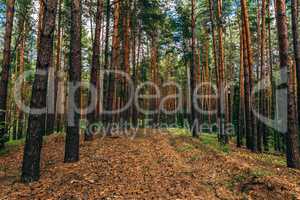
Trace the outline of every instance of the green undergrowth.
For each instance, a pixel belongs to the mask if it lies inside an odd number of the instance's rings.
[[[258,182],[256,181],[267,176],[271,176],[274,175],[270,172],[263,169],[258,168],[254,168],[254,169],[246,171],[244,171],[240,173],[235,175],[230,179],[226,182],[225,181],[225,186],[232,191],[237,187],[240,186],[248,184],[252,182],[253,183]],[[247,192],[246,190],[245,192]]]
[[[181,128],[171,128],[167,130],[169,131],[169,132],[174,135],[179,136],[183,136],[184,138],[184,136],[188,137],[192,135],[191,134],[189,130]]]
[[[230,153],[230,149],[228,145],[221,145],[218,141],[217,135],[215,134],[206,133],[202,133],[199,138],[200,142],[201,143],[216,151],[224,154],[228,154]],[[172,129],[168,129],[171,134],[182,137],[191,137],[191,134],[189,130],[185,129],[178,129],[174,128]],[[186,151],[191,149],[193,147],[186,145],[180,149],[178,150],[181,151]]]
[[[21,140],[11,140],[5,144],[5,148],[1,150],[0,151],[0,156],[4,156],[11,152],[12,151],[16,150],[18,148],[22,145],[23,145],[25,140],[23,139]]]
[[[206,145],[216,151],[221,153],[228,154],[230,153],[230,149],[228,145],[221,145],[218,141],[217,135],[213,134],[204,133],[200,135],[200,141],[205,145]]]
[[[194,150],[196,147],[194,145],[186,143],[185,145],[184,143],[184,145],[177,148],[176,149],[177,152],[188,152]]]
[[[18,140],[12,140],[12,139],[5,144],[5,148],[1,150],[0,151],[0,156],[4,156],[11,152],[15,151],[16,150],[21,146],[24,145],[25,141],[25,138]],[[45,136],[43,139],[43,143],[47,142],[47,141],[53,137],[59,136],[63,136],[63,134],[61,133],[55,133],[48,136]]]

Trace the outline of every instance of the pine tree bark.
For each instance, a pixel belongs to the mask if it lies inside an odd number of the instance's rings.
[[[100,43],[101,29],[101,25],[102,17],[101,19],[103,8],[103,0],[98,0],[97,3],[97,7],[96,18],[95,23],[96,21],[95,36],[93,46],[93,50],[92,63],[91,70],[90,83],[91,87],[96,88],[97,88],[97,84],[99,76],[98,77],[100,70]],[[97,112],[98,93],[99,91],[97,90],[96,94],[91,94],[92,90],[92,88],[91,88],[89,96],[88,105],[93,105],[91,106],[92,110],[88,113],[87,118],[87,120],[88,126],[96,122],[96,114],[97,116],[96,110]],[[85,132],[85,140],[90,142],[93,138],[93,131],[88,128]]]
[[[132,70],[133,90],[134,95],[137,87],[137,73],[138,59],[136,59],[140,56],[136,56],[137,38],[138,40],[137,35],[139,35],[140,33],[137,34],[137,26],[138,26],[136,14],[137,10],[136,7],[137,2],[138,1],[134,0],[133,5],[133,11],[131,16],[131,20],[132,40],[133,40],[132,45]],[[133,100],[131,107],[131,118],[133,128],[138,126],[138,114],[137,109],[135,105],[135,101]]]
[[[246,41],[245,30],[245,26],[243,21],[242,24],[242,28],[243,50],[242,48],[243,54],[244,73],[245,95],[245,99],[244,97],[245,103],[245,123],[246,143],[246,147],[249,149],[251,149],[252,144],[251,143],[251,130],[252,126],[251,117],[250,95],[251,95],[250,85],[248,61],[247,46]]]
[[[191,0],[192,5],[191,20],[192,41],[191,47],[192,51],[191,59],[190,74],[190,88],[191,98],[190,96],[191,104],[190,123],[190,127],[192,132],[192,136],[194,137],[198,137],[197,136],[198,127],[195,127],[195,123],[197,123],[196,114],[196,109],[194,103],[194,93],[196,81],[195,79],[196,71],[195,53],[196,49],[195,45],[196,39],[195,27],[196,25],[196,17],[195,10],[196,4],[195,0]]]
[[[266,25],[265,23],[266,17],[265,13],[266,9],[266,0],[262,0],[261,17],[261,23],[260,44],[260,84],[259,82],[261,89],[259,95],[259,113],[266,117],[268,117],[267,108],[267,85],[268,83],[266,74],[265,51],[265,46],[266,48],[265,41]],[[258,121],[258,128],[257,141],[258,151],[261,152],[263,151],[263,144],[267,142],[267,129],[264,123]]]
[[[243,42],[243,35],[242,27],[240,27],[240,74],[239,78],[240,80],[239,85],[240,89],[239,106],[239,120],[238,125],[239,123],[239,129],[237,135],[237,147],[241,147],[243,144],[243,136],[246,130],[245,125],[245,89],[244,70],[244,56],[243,51],[244,47]]]
[[[300,161],[299,146],[298,123],[296,106],[295,97],[295,93],[289,88],[288,97],[287,102],[288,100],[288,129],[286,133],[286,149],[287,163],[288,167],[300,169]],[[279,52],[280,59],[281,79],[284,84],[288,84],[287,80],[289,79],[286,72],[288,69],[289,64],[288,61],[288,53],[289,49],[288,32],[287,22],[286,9],[285,0],[276,0],[276,16],[278,36]]]
[[[123,27],[123,58],[124,72],[128,75],[130,75],[130,53],[131,48],[130,47],[130,4],[128,0],[124,0],[126,1],[123,1],[123,19],[122,23]],[[124,77],[123,76],[124,81],[123,88],[123,94],[124,94],[122,98],[122,107],[124,107],[129,99],[129,89],[128,80]],[[130,119],[130,109],[127,109],[123,114],[123,119],[126,120]]]
[[[43,20],[45,13],[45,1],[43,0],[39,0],[39,10],[38,25],[37,30],[38,28],[37,37],[37,49],[39,49],[40,48],[41,34],[43,26],[44,18]]]
[[[272,118],[273,119],[275,115],[276,103],[276,102],[275,81],[273,75],[273,60],[272,37],[271,26],[272,22],[273,21],[269,20],[268,25],[268,49],[269,69],[268,74],[271,85],[269,89],[269,114]],[[275,151],[277,151],[277,132],[273,130],[274,146]],[[268,7],[267,11],[268,19],[271,19],[272,16],[271,15],[270,8],[271,10],[271,0],[269,0],[268,3]]]
[[[151,56],[150,60],[151,78],[152,83],[153,83],[158,87],[159,87],[158,72],[158,36],[156,33],[152,32],[150,37],[151,43],[151,50],[150,52]],[[150,103],[151,107],[151,111],[155,112],[152,117],[153,117],[152,122],[155,126],[157,126],[159,122],[159,100],[156,96],[154,99],[152,99]],[[151,90],[151,94],[155,96],[157,95],[156,92],[156,91],[152,86]]]
[[[215,28],[214,17],[214,0],[209,0],[210,12],[210,17],[212,33],[213,47],[213,56],[214,62],[216,73],[216,78],[218,81],[218,60],[217,56],[216,43]]]
[[[70,57],[69,80],[68,108],[68,117],[65,150],[65,157],[64,161],[67,163],[77,162],[79,159],[79,137],[80,127],[79,128],[80,121],[80,112],[75,108],[81,108],[81,89],[76,87],[81,81],[81,0],[71,0],[71,18],[70,41]]]
[[[299,13],[298,8],[298,0],[291,0],[291,11],[292,29],[293,39],[294,57],[296,65],[297,81],[297,100],[298,108],[297,106],[298,112],[298,125],[300,125],[300,47],[299,42],[298,23],[298,17]]]
[[[107,70],[109,69],[109,44],[110,26],[110,19],[111,11],[110,0],[106,0],[106,18],[105,35],[105,39],[104,58],[104,69]],[[103,106],[107,111],[109,108],[109,91],[108,91],[110,75],[105,73],[103,79],[104,86],[103,87],[103,97],[104,95],[103,102]],[[105,123],[108,123],[109,121],[109,116],[103,116],[102,118]]]
[[[6,114],[8,91],[8,86],[10,70],[11,56],[11,43],[13,26],[14,12],[14,8],[15,0],[8,0],[7,2],[6,19],[5,31],[4,40],[4,47],[2,65],[1,79],[0,86],[0,98],[1,96],[0,103],[0,149],[4,148],[4,145],[6,141],[7,133],[5,121],[6,121]]]
[[[112,47],[111,66],[111,70],[119,70],[120,60],[120,51],[119,53],[120,47],[119,27],[120,13],[120,1],[118,0],[114,0],[114,21],[113,30]],[[117,108],[117,94],[116,81],[118,77],[115,74],[111,73],[109,75],[108,97],[108,103],[107,101],[109,111],[115,111]],[[113,124],[116,120],[117,114],[114,114],[110,113],[108,117],[109,126],[109,130],[108,134],[111,134],[111,129],[113,125]]]
[[[55,63],[56,72],[55,89],[56,93],[55,106],[55,123],[56,131],[59,132],[60,130],[60,124],[62,117],[63,113],[61,107],[62,109],[62,99],[63,97],[61,92],[62,86],[61,88],[61,83],[64,78],[62,74],[61,60],[62,56],[62,36],[63,30],[61,25],[62,17],[62,5],[63,1],[59,0],[58,13],[57,31],[56,40],[56,52]]]
[[[54,62],[53,57],[52,56],[51,63],[48,73],[48,79],[47,98],[47,109],[46,124],[46,128],[45,135],[49,135],[54,133],[55,119],[56,101],[57,97],[56,82],[57,81],[56,74],[57,76],[56,69],[53,62]]]
[[[57,6],[57,0],[50,0],[46,2],[45,11],[45,15],[43,25],[41,30],[40,43],[40,47],[38,50],[38,54],[36,67],[37,71],[33,85],[32,91],[32,95],[30,107],[32,109],[43,109],[42,114],[37,114],[31,113],[29,116],[28,127],[24,151],[22,170],[22,174],[21,178],[22,182],[30,182],[37,181],[40,176],[40,157],[42,146],[43,139],[43,135],[45,131],[45,121],[47,90],[47,71],[50,65],[52,56],[53,48],[53,38],[55,26],[55,22]]]
[[[59,0],[58,5],[58,12],[57,16],[58,20],[57,26],[56,41],[56,53],[55,58],[53,57],[51,66],[49,70],[48,83],[47,111],[46,128],[46,134],[48,135],[53,134],[55,130],[56,118],[57,115],[56,112],[58,88],[58,83],[57,85],[58,77],[58,72],[60,68],[60,59],[61,39],[61,8],[62,0]]]
[[[22,34],[20,44],[20,53],[19,60],[20,58],[19,69],[19,76],[24,74],[25,64],[25,54],[26,42],[27,28],[27,24],[24,19],[23,21],[22,19],[22,26],[21,24],[22,30]],[[16,138],[20,139],[23,138],[24,117],[24,115],[23,111],[20,109],[18,109],[18,110],[18,130],[17,128],[18,137]],[[25,86],[24,82],[22,82],[21,87],[21,99],[23,102],[25,98],[24,97]]]
[[[254,86],[253,65],[253,57],[250,32],[249,21],[248,10],[246,0],[241,0],[242,18],[243,22],[244,34],[244,49],[247,51],[243,54],[247,59],[247,70],[245,67],[245,76],[249,76],[245,78],[246,90],[245,97],[246,103],[245,101],[246,107],[246,115],[247,137],[247,147],[253,151],[254,152],[258,151],[257,150],[257,135],[256,120],[253,114],[252,109],[253,103],[253,99],[251,99],[252,89]]]
[[[225,131],[226,118],[225,120],[226,109],[225,88],[225,71],[224,58],[223,37],[222,13],[222,0],[218,0],[217,2],[217,6],[218,30],[218,45],[219,51],[218,53],[219,57],[218,62],[219,60],[218,67],[218,75],[219,73],[218,82],[218,111],[219,129],[219,133],[221,141],[221,143],[226,144],[229,142],[227,133]]]

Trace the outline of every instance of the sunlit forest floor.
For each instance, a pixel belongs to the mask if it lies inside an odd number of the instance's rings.
[[[3,152],[0,158],[0,199],[102,199],[237,199],[300,199],[300,172],[286,168],[284,158],[280,156],[263,154],[259,155],[244,150],[236,149],[233,144],[228,147],[218,147],[216,136],[204,135],[199,139],[194,139],[182,132],[175,130],[162,131],[154,130],[141,130],[135,139],[128,138],[120,136],[116,137],[97,138],[91,143],[81,142],[81,161],[74,164],[63,164],[64,146],[64,139],[62,135],[54,135],[47,138],[43,148],[41,177],[41,181],[28,185],[19,183],[23,146],[19,145],[11,148],[10,152]]]

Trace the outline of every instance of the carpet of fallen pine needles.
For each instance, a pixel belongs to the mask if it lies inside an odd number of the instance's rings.
[[[63,164],[64,146],[64,138],[60,135],[49,136],[44,145],[42,155],[41,178],[39,182],[25,185],[20,182],[20,169],[22,158],[22,146],[7,154],[0,157],[0,199],[59,199],[63,200],[112,199],[190,199],[196,200],[225,199],[266,199],[279,200],[300,199],[300,171],[288,169],[279,163],[273,162],[273,157],[266,158],[262,155],[253,154],[245,150],[240,150],[230,147],[230,153],[221,152],[204,143],[200,140],[185,136],[172,135],[164,131],[143,130],[135,139],[120,136],[116,137],[96,138],[93,142],[87,143],[81,142],[81,161],[74,164]]]

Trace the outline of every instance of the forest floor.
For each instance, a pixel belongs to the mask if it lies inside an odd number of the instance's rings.
[[[63,164],[64,146],[64,137],[60,135],[53,135],[46,139],[42,155],[41,181],[26,185],[19,182],[23,147],[19,146],[12,151],[0,156],[0,199],[59,199],[63,200],[90,199],[180,199],[206,200],[215,199],[266,199],[279,200],[300,199],[300,171],[285,168],[284,158],[279,156],[263,154],[259,155],[243,150],[237,149],[232,145],[228,147],[219,147],[214,136],[204,135],[200,139],[194,139],[184,134],[171,134],[176,131],[140,130],[138,135],[133,139],[120,136],[116,137],[96,138],[93,142],[87,143],[81,142],[81,161],[74,164]]]

